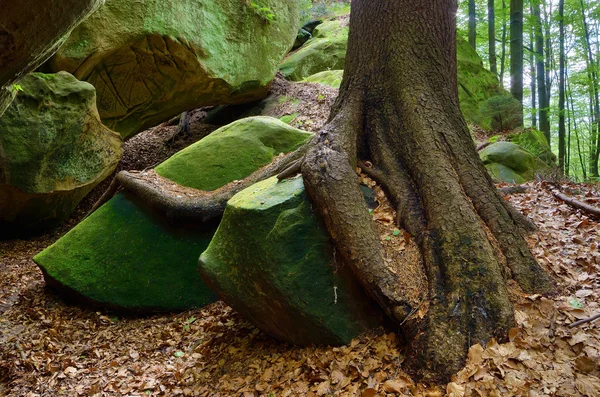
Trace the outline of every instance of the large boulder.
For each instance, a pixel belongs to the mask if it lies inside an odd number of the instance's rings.
[[[528,181],[533,180],[538,172],[548,170],[549,166],[533,154],[515,143],[501,141],[490,145],[480,152],[480,157],[494,180],[512,183],[522,183]]]
[[[197,271],[198,257],[207,247],[218,225],[195,226],[191,225],[183,226],[170,224],[135,197],[128,194],[118,194],[54,244],[33,258],[43,271],[46,283],[65,295],[78,297],[99,306],[129,311],[144,312],[184,310],[205,305],[214,301],[216,297],[203,283]],[[275,119],[264,117],[242,119],[218,130],[207,137],[178,153],[155,169],[159,174],[181,185],[202,190],[212,190],[237,179],[241,179],[268,163],[279,153],[293,151],[310,138],[311,134],[295,129]]]
[[[256,326],[277,339],[296,344],[345,344],[362,332],[381,323],[381,312],[365,294],[348,267],[336,259],[329,236],[320,218],[313,210],[305,191],[302,177],[279,181],[273,177],[250,187],[239,193],[229,201],[219,228],[206,251],[201,255],[199,269],[206,283],[221,296],[223,300],[252,321]]]
[[[291,54],[280,66],[281,72],[289,79],[295,81],[300,81],[311,75],[327,70],[344,69],[346,52],[347,51],[348,27],[344,21],[339,19],[325,22],[315,28],[313,32],[313,37],[309,40],[299,49]]]
[[[37,67],[55,52],[64,40],[64,36],[82,20],[101,5],[105,0],[45,0],[42,7],[38,0],[4,0],[0,6],[1,10],[0,15],[0,117],[5,111],[13,97],[14,91],[11,87],[18,79]]]
[[[201,106],[248,102],[264,97],[283,57],[293,44],[297,31],[299,14],[297,1],[264,0],[251,4],[245,1],[217,0],[183,0],[175,2],[160,0],[133,1],[127,0],[108,0],[104,6],[73,31],[65,44],[50,61],[51,69],[69,71],[78,78],[92,83],[97,89],[100,114],[104,123],[127,138],[149,127],[160,123],[183,111]]]
[[[94,87],[87,83],[79,81],[65,71],[54,75],[35,73],[28,75],[20,81],[18,95],[0,119],[0,229],[12,232],[23,232],[37,230],[54,225],[68,217],[82,198],[100,182],[113,172],[122,154],[122,142],[119,135],[102,125],[96,107],[96,97]]]
[[[343,70],[329,70],[320,72],[307,77],[303,81],[307,82],[316,83],[328,86],[334,88],[339,88],[341,84],[343,76]]]
[[[553,153],[544,133],[534,128],[530,128],[516,134],[512,134],[507,137],[509,141],[517,144],[531,153],[550,166],[556,165],[556,155]]]

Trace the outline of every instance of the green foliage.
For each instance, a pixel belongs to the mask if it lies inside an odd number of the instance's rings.
[[[491,127],[495,130],[512,130],[521,124],[522,120],[520,110],[521,104],[509,94],[505,94],[501,95],[497,95],[490,98],[480,106],[480,112],[491,119]]]
[[[14,93],[18,92],[22,92],[23,91],[23,87],[19,84],[18,84],[14,83],[16,84],[12,84],[11,89]]]
[[[271,9],[251,0],[247,2],[247,3],[252,10],[257,15],[267,23],[274,21],[276,17],[274,13]]]

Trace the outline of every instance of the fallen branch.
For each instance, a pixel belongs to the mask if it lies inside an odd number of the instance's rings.
[[[600,318],[600,313],[597,314],[588,318],[577,321],[569,325],[568,327],[571,328],[581,325],[586,323],[595,321],[596,319]]]
[[[600,218],[600,209],[565,195],[559,192],[554,191],[553,193],[554,197],[564,202],[570,206],[578,209],[588,214],[593,215]]]
[[[479,152],[484,149],[488,146],[492,144],[493,143],[488,141],[478,145],[476,148],[477,152]]]

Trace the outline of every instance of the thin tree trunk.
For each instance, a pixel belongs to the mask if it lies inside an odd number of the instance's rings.
[[[536,90],[536,64],[535,59],[536,59],[534,51],[530,50],[529,52],[530,70],[530,78],[531,100],[531,115],[532,127],[537,128],[537,121]],[[530,32],[530,47],[532,50],[535,46],[533,28]]]
[[[503,9],[502,16],[503,19],[502,24],[502,37],[501,41],[502,45],[501,50],[501,65],[499,79],[501,87],[504,87],[504,82],[506,54],[506,44],[507,28],[506,11],[506,7],[505,0],[502,0],[502,11]]]
[[[510,0],[510,12],[511,16],[510,23],[510,43],[511,59],[510,63],[511,83],[511,94],[523,105],[523,0]]]
[[[551,143],[550,134],[550,127],[548,117],[548,110],[549,106],[546,87],[546,78],[544,56],[544,39],[542,27],[542,21],[540,11],[540,5],[538,1],[534,0],[532,4],[532,13],[534,26],[535,36],[536,66],[537,87],[539,103],[539,121],[540,129],[544,134],[549,144]]]
[[[558,149],[559,169],[566,175],[568,175],[567,163],[565,161],[565,137],[566,133],[565,128],[565,71],[564,26],[564,0],[559,0],[559,96],[558,111],[559,115],[558,120],[559,124],[558,135],[559,140],[558,145]]]
[[[569,102],[571,107],[571,111],[573,122],[573,124],[577,146],[578,157],[582,171],[583,176],[583,180],[587,180],[587,170],[586,172],[587,164],[582,153],[581,144],[579,136],[577,121],[577,117],[575,113],[574,104],[571,87],[570,88],[568,73],[565,74],[566,80],[567,91],[569,98]]]
[[[469,44],[475,51],[477,50],[476,45],[476,9],[475,0],[468,0],[468,38]]]
[[[598,91],[598,81],[596,67],[596,63],[591,48],[589,27],[586,15],[586,9],[583,0],[580,0],[581,11],[584,30],[584,42],[587,67],[590,80],[590,86],[591,94],[590,103],[592,107],[592,124],[590,144],[590,154],[588,159],[589,163],[589,176],[592,178],[598,178],[598,156],[599,154],[597,144],[600,119],[600,101]]]
[[[489,57],[490,69],[494,75],[498,76],[497,64],[496,53],[496,43],[495,20],[495,0],[488,0],[488,41]]]

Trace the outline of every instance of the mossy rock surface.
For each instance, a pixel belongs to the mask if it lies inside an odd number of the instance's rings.
[[[343,25],[339,20],[325,22],[317,26],[313,32],[313,37],[296,51],[289,55],[286,59],[280,66],[281,72],[289,79],[295,81],[300,81],[314,74],[328,70],[338,70],[344,68],[348,36],[348,27]]]
[[[239,193],[229,201],[221,223],[207,250],[200,257],[199,270],[206,283],[230,305],[264,331],[278,339],[296,344],[345,344],[361,333],[382,323],[380,311],[365,294],[354,278],[349,268],[341,263],[336,263],[329,237],[318,215],[314,212],[305,192],[302,177],[282,181],[272,178],[256,184]]]
[[[181,185],[206,190],[213,190],[222,186],[224,181],[240,180],[257,169],[269,163],[277,155],[295,150],[312,137],[312,134],[292,127],[275,118],[262,116],[241,119],[221,128],[197,143],[179,152],[162,164],[156,167],[156,171],[162,176],[174,181]]]
[[[148,209],[133,196],[119,194],[55,243],[34,258],[44,273],[46,282],[64,294],[86,300],[102,307],[140,312],[184,310],[205,305],[216,300],[215,295],[203,284],[197,271],[198,257],[207,247],[218,225],[194,228],[174,227]],[[239,121],[214,132],[209,136],[173,156],[158,167],[156,172],[180,184],[202,190],[212,190],[237,179],[241,179],[268,163],[280,152],[290,152],[310,138],[311,134],[291,128],[275,119],[259,117]]]
[[[13,98],[12,85],[28,73],[34,70],[57,50],[64,40],[69,31],[92,12],[104,3],[104,0],[47,0],[41,3],[37,0],[3,0],[0,5],[0,117],[4,113]]]
[[[328,86],[334,88],[339,88],[341,84],[343,76],[343,70],[329,70],[327,71],[319,72],[304,79],[305,82],[317,83]]]
[[[536,172],[546,170],[550,167],[531,153],[520,146],[511,142],[501,141],[490,145],[480,152],[480,156],[484,164],[494,179],[511,183],[521,183],[535,179]]]
[[[65,71],[57,74],[32,73],[21,80],[18,95],[0,119],[0,224],[17,232],[35,231],[52,226],[68,217],[82,198],[99,183],[113,172],[122,154],[122,142],[119,135],[102,125],[96,107],[96,97],[94,87],[87,83],[79,81]]]
[[[547,140],[543,132],[533,128],[530,128],[520,133],[511,135],[508,137],[509,141],[517,144],[533,154],[550,166],[556,165],[556,157],[553,153]]]
[[[261,0],[255,2],[276,16],[270,22],[244,0],[184,0],[173,2],[158,0],[133,1],[127,0],[107,0],[105,5],[73,31],[65,44],[50,61],[52,69],[70,71],[78,78],[92,83],[98,90],[100,113],[105,124],[119,132],[126,138],[149,127],[156,125],[186,110],[204,106],[247,102],[264,97],[282,59],[294,43],[299,23],[299,10],[297,1],[279,0]]]

